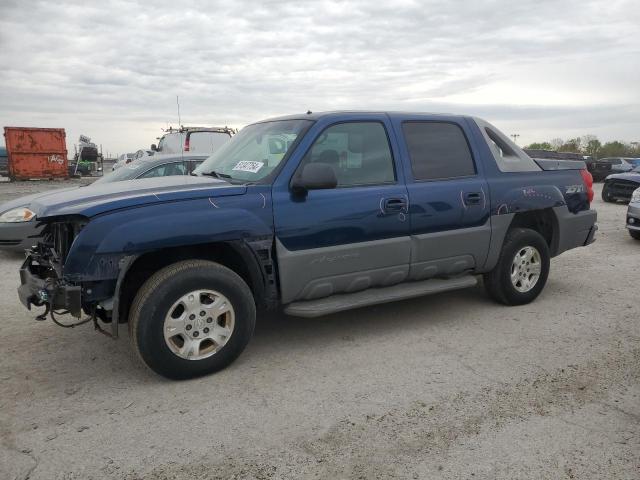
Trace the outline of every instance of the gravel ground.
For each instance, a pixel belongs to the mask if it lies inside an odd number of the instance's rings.
[[[50,190],[90,184],[98,177],[87,177],[63,180],[64,179],[28,181],[11,182],[5,177],[0,177],[0,204],[19,197]],[[0,260],[6,260],[3,256]]]
[[[0,253],[0,301],[3,307],[0,347],[0,479],[34,479],[343,478],[631,479],[640,477],[640,334],[638,296],[640,243],[631,239],[624,228],[625,205],[603,204],[595,191],[600,230],[595,245],[570,251],[553,260],[548,286],[534,304],[510,308],[494,304],[477,288],[353,311],[316,319],[299,319],[277,314],[258,319],[256,335],[243,355],[227,370],[199,380],[173,382],[157,377],[135,360],[126,337],[115,342],[93,331],[88,325],[66,331],[49,322],[38,322],[18,302],[16,294],[20,257]],[[0,185],[0,201],[37,188],[50,188],[52,184],[40,183]]]

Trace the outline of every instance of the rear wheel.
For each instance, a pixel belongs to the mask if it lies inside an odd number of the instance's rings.
[[[484,275],[484,282],[486,290],[492,298],[501,303],[508,305],[519,305],[531,302],[539,295],[546,283],[550,266],[550,256],[548,246],[544,238],[536,231],[524,228],[517,228],[511,230],[507,233],[497,265],[492,271]]]
[[[252,336],[255,324],[255,304],[250,289],[238,275],[229,269],[213,262],[201,260],[188,260],[167,266],[149,278],[137,293],[130,312],[129,323],[131,341],[141,360],[155,372],[168,378],[179,379],[191,378],[215,372],[229,365],[243,350]]]

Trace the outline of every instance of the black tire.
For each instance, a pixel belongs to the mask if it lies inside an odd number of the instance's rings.
[[[129,315],[129,331],[132,344],[140,359],[154,372],[171,379],[186,379],[213,373],[226,367],[236,359],[247,345],[254,331],[256,314],[254,299],[248,286],[235,272],[217,263],[203,260],[188,260],[172,264],[158,271],[145,282],[135,296]],[[225,296],[231,303],[235,314],[234,326],[231,334],[225,344],[211,356],[198,360],[191,360],[180,357],[170,349],[164,337],[164,326],[165,318],[174,303],[183,296],[193,291],[206,289],[215,290]]]
[[[632,238],[636,240],[640,240],[640,231],[629,230],[629,233]]]
[[[614,201],[612,197],[610,195],[608,191],[606,183],[603,186],[602,193],[601,195],[604,202],[610,203]]]
[[[536,231],[525,228],[514,228],[507,232],[496,267],[484,275],[484,283],[486,291],[495,300],[506,305],[521,305],[529,303],[537,297],[545,286],[548,277],[550,265],[550,257],[548,245],[543,237]],[[527,292],[518,291],[511,281],[511,272],[512,264],[517,253],[526,247],[533,247],[540,253],[540,267],[541,271],[538,279],[534,286]]]

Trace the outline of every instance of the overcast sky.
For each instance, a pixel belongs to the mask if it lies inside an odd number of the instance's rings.
[[[69,152],[80,133],[88,135],[106,151],[119,153],[149,146],[168,124],[177,125],[176,95],[180,96],[183,125],[238,126],[280,114],[339,109],[381,109],[465,113],[482,116],[509,134],[519,133],[518,143],[595,133],[602,140],[640,141],[640,0],[577,1],[513,0],[471,1],[269,1],[155,1],[146,3],[103,0],[93,7],[92,2],[51,1],[43,2],[0,0],[0,125],[65,127]]]

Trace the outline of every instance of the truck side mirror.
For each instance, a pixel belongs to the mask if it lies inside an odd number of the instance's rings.
[[[150,149],[155,152],[156,150],[157,152],[157,145],[155,144],[151,144]]]
[[[297,194],[306,194],[308,190],[331,189],[336,188],[338,183],[335,171],[331,165],[324,163],[309,163],[304,166],[301,173],[293,178],[291,184],[292,191]]]

